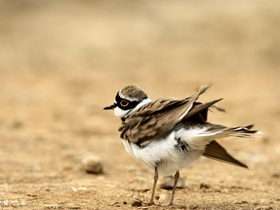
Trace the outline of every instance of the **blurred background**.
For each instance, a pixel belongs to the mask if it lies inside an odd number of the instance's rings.
[[[279,155],[280,97],[280,1],[254,1],[91,1],[87,0],[71,1],[0,0],[0,7],[0,175],[2,183],[38,182],[42,180],[56,178],[66,178],[73,175],[73,157],[90,152],[99,155],[105,160],[107,173],[122,173],[121,168],[137,163],[125,153],[117,131],[120,121],[110,112],[104,112],[101,108],[112,103],[117,91],[128,84],[138,84],[153,99],[160,97],[182,98],[191,95],[201,84],[215,83],[199,100],[205,101],[223,97],[219,105],[227,110],[227,114],[219,113],[210,113],[210,121],[230,126],[243,125],[254,123],[256,128],[262,130],[265,134],[264,138],[252,139],[233,139],[222,141],[231,152],[243,160],[260,175],[274,184],[279,184],[279,179],[271,181],[272,177],[280,177]],[[256,175],[251,174],[248,179]],[[119,161],[114,158],[119,157]]]

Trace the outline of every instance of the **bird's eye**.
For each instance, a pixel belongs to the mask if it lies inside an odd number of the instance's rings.
[[[120,103],[121,106],[125,107],[129,105],[129,102],[125,100],[121,100]]]

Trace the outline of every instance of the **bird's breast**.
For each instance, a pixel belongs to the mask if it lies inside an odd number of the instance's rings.
[[[202,154],[202,151],[192,150],[187,143],[183,141],[178,137],[176,137],[176,132],[172,132],[164,138],[160,138],[155,140],[152,140],[146,143],[138,144],[130,142],[126,140],[123,140],[123,143],[126,150],[132,157],[140,162],[145,163],[143,164],[147,165],[152,171],[157,165],[159,174],[164,175],[169,175],[175,172],[180,169],[189,165],[199,159]]]

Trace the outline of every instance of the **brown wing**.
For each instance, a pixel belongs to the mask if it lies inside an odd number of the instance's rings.
[[[141,143],[148,140],[155,139],[161,136],[170,130],[188,114],[196,100],[199,96],[206,91],[209,86],[201,86],[197,93],[188,98],[182,100],[164,99],[159,99],[143,106],[123,122],[119,129],[121,133],[121,138],[128,140],[135,143]]]
[[[222,100],[222,98],[204,104],[197,102],[195,102],[191,110],[186,114],[182,120],[182,121],[187,120],[192,117],[192,120],[196,122],[206,122],[207,120],[207,118],[208,108],[212,106],[216,103]],[[216,106],[214,106],[218,111],[221,111],[225,112],[225,110]]]
[[[119,129],[121,132],[121,138],[128,140],[132,142],[142,143],[142,142],[157,138],[158,136],[162,135],[176,124],[177,119],[179,118],[182,113],[183,106],[189,101],[179,101],[168,99],[159,99],[147,105],[145,105],[138,111],[125,120]]]
[[[203,156],[208,157],[208,158],[224,162],[235,165],[246,168],[248,168],[246,165],[237,160],[227,153],[227,151],[220,145],[214,140],[207,145],[206,146],[205,152],[204,152]]]

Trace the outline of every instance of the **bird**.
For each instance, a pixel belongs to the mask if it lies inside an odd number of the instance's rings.
[[[170,175],[174,173],[174,184],[169,205],[173,205],[173,202],[177,183],[180,177],[180,169],[184,168],[199,160],[201,156],[231,164],[245,168],[249,167],[233,157],[215,140],[226,137],[252,137],[256,134],[262,133],[257,130],[252,130],[253,125],[230,127],[225,126],[208,122],[207,118],[209,109],[214,108],[219,111],[226,112],[216,104],[224,98],[220,98],[206,103],[197,102],[198,97],[205,92],[213,84],[203,85],[192,95],[184,99],[160,98],[152,101],[146,93],[136,84],[126,86],[118,91],[115,97],[114,104],[104,107],[104,110],[114,110],[114,114],[121,119],[121,125],[118,130],[126,151],[135,159],[147,165],[154,173],[154,181],[150,201],[145,205],[159,205],[154,202],[155,191],[159,175]]]

